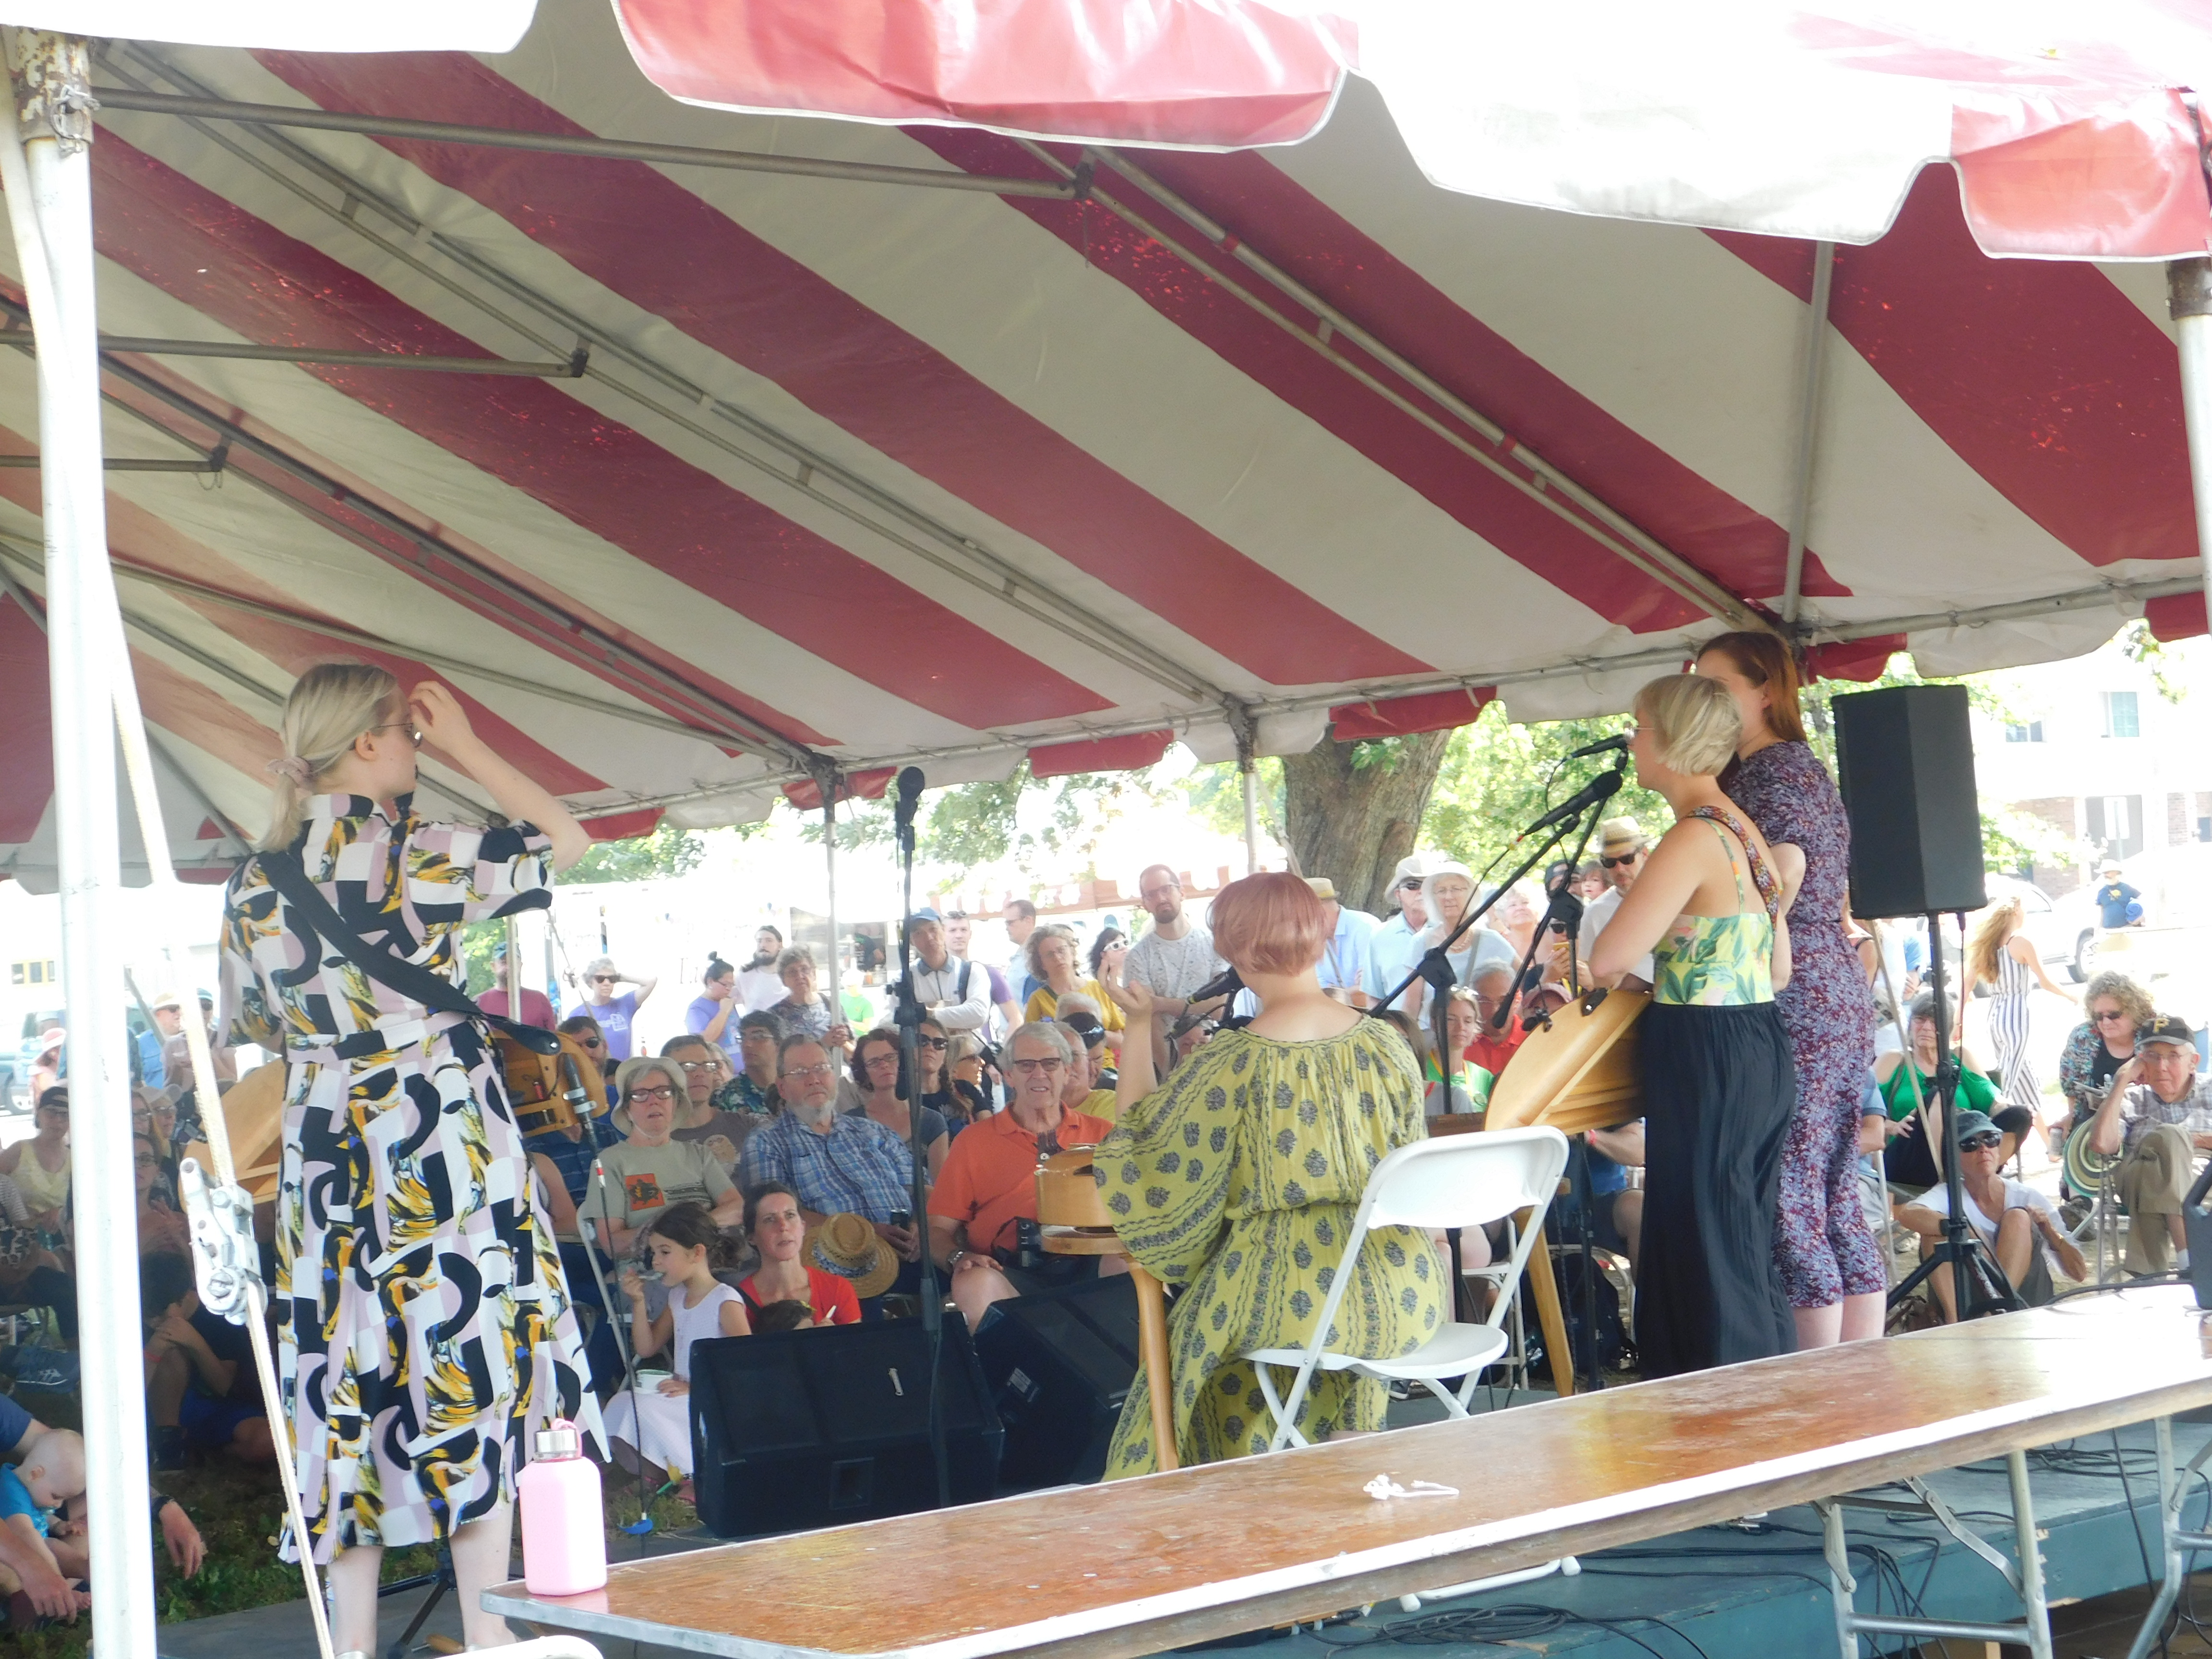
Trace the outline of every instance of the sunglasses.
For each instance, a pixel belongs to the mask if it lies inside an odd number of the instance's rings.
[[[1598,861],[1602,868],[1610,869],[1625,866],[1633,863],[1643,855],[1644,848],[1639,848],[1631,853],[1616,856],[1600,855]]]
[[[1397,890],[1403,892],[1420,890],[1425,885],[1425,879],[1420,878],[1409,878],[1400,882]]]
[[[941,1037],[930,1037],[925,1036],[918,1039],[918,1044],[921,1048],[940,1051],[948,1048],[948,1040]]]
[[[1994,1149],[2001,1146],[2002,1135],[1989,1133],[1981,1133],[1966,1138],[1960,1142],[1961,1151],[1973,1151]]]
[[[592,982],[601,984],[613,984],[620,982],[617,976],[610,975],[592,976]]]
[[[1024,1075],[1034,1075],[1041,1073],[1065,1069],[1068,1062],[1060,1059],[1016,1059],[1010,1062],[1011,1069]]]
[[[2124,1012],[2120,1011],[2097,1012],[2091,1017],[2095,1023],[2107,1023],[2122,1021],[2127,1018]]]
[[[591,1048],[597,1048],[603,1046],[602,1039],[597,1036],[580,1036],[574,1039],[582,1046]]]

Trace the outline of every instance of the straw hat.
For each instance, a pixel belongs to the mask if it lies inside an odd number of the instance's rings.
[[[1632,848],[1644,846],[1648,839],[1633,817],[1619,817],[1606,819],[1600,824],[1600,847],[1602,854],[1615,856]]]
[[[883,1294],[897,1277],[900,1263],[897,1255],[863,1217],[848,1212],[831,1215],[806,1230],[800,1256],[803,1263],[851,1281],[856,1296],[864,1299]]]
[[[1332,878],[1326,877],[1310,877],[1305,878],[1308,884],[1316,897],[1326,902],[1336,899],[1338,896]]]

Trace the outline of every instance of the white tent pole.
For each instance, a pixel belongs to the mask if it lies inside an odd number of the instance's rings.
[[[2168,264],[2169,306],[2176,332],[2202,574],[2206,598],[2209,624],[2212,624],[2212,259],[2201,256],[2172,261]]]
[[[56,823],[70,1076],[75,1117],[71,1140],[78,1279],[84,1311],[80,1341],[94,1627],[102,1652],[150,1655],[156,1641],[135,1229],[112,1221],[136,1213],[124,984],[117,933],[120,835],[109,668],[117,603],[107,558],[90,194],[91,86],[85,40],[26,30],[9,39],[14,108],[0,135],[0,170],[36,338],[43,523],[46,564]]]
[[[1803,560],[1808,531],[1818,435],[1820,392],[1835,260],[1835,244],[1825,241],[1814,243],[1812,295],[1808,312],[1800,388],[1800,421],[1782,607],[1782,620],[1793,626],[1798,622],[1802,600]]]

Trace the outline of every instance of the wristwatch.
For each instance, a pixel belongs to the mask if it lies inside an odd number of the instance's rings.
[[[945,1266],[947,1273],[954,1272],[959,1262],[969,1253],[965,1248],[956,1249],[947,1260]]]

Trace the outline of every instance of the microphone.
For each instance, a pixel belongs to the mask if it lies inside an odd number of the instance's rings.
[[[1563,759],[1580,758],[1608,752],[1626,753],[1629,750],[1630,739],[1626,734],[1619,734],[1586,744],[1570,751]]]
[[[911,825],[918,806],[919,796],[924,786],[924,773],[917,767],[908,766],[902,769],[896,776],[896,823],[900,828]]]
[[[1623,783],[1623,775],[1616,769],[1601,773],[1574,794],[1535,820],[1516,840],[1516,843],[1537,833],[1573,819],[1592,805],[1609,799],[1619,792]]]
[[[1203,1003],[1224,996],[1233,997],[1245,988],[1234,966],[1224,969],[1221,974],[1194,992],[1186,1000],[1188,1003]]]

